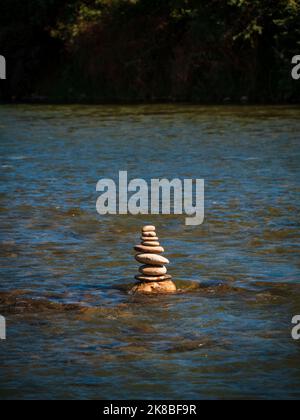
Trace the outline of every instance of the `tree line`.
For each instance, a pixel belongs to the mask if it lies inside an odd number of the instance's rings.
[[[167,102],[233,103],[243,101],[258,103],[299,103],[300,84],[291,77],[292,57],[300,53],[300,0],[67,0],[0,0],[0,52],[7,60],[7,80],[0,82],[0,99],[5,101],[40,100],[59,102]]]

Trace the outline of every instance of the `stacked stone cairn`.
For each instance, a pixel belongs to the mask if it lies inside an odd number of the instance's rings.
[[[139,282],[133,289],[134,292],[149,293],[168,293],[176,291],[176,286],[172,280],[172,276],[167,274],[167,270],[166,265],[169,264],[169,260],[161,255],[164,251],[164,248],[160,245],[155,226],[144,226],[142,230],[141,244],[134,247],[134,249],[137,253],[135,257],[139,263],[143,264],[139,269],[140,274],[135,277]]]

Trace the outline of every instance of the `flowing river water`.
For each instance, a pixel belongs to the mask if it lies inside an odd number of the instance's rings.
[[[293,316],[300,314],[299,258],[300,158],[300,109],[288,107],[207,107],[166,105],[158,106],[18,106],[0,106],[0,163],[1,169],[0,202],[0,314],[7,318],[7,340],[0,342],[0,398],[159,399],[300,398],[300,341],[293,341],[291,334]],[[119,170],[127,170],[130,179],[135,178],[201,178],[205,179],[205,222],[198,226],[185,226],[185,216],[142,216],[98,215],[95,207],[97,198],[96,183],[101,178],[117,178]],[[142,296],[128,294],[138,268],[132,248],[139,240],[141,226],[145,223],[155,224],[162,244],[171,263],[169,270],[180,290],[176,295]]]

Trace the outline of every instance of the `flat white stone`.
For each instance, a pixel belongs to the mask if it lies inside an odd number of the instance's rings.
[[[137,261],[143,264],[150,265],[154,265],[154,266],[158,265],[159,266],[163,266],[170,263],[168,259],[160,255],[148,253],[140,253],[135,256],[135,257]]]

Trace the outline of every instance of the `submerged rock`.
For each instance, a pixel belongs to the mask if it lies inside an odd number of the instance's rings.
[[[58,312],[69,311],[77,311],[81,309],[81,306],[78,304],[68,304],[53,302],[49,300],[43,298],[37,299],[32,298],[28,296],[28,292],[24,291],[20,291],[16,291],[6,292],[0,292],[0,311],[3,315],[10,314],[30,313],[34,313],[54,311]]]

